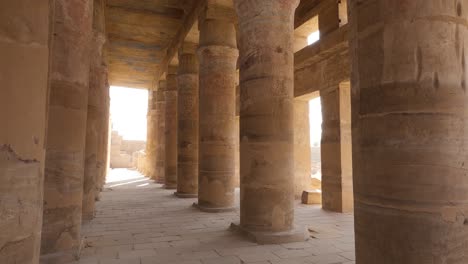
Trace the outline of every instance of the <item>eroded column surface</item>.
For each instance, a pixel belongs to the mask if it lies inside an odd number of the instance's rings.
[[[322,186],[322,203],[323,209],[336,212],[353,212],[353,206],[352,172],[351,141],[351,122],[350,92],[349,85],[344,85],[330,91],[321,93],[321,100],[323,121],[322,125],[321,154]]]
[[[93,1],[55,1],[54,32],[52,40],[52,45],[50,81],[50,91],[47,136],[44,191],[44,210],[41,255],[41,263],[64,263],[75,258],[81,241],[82,204],[83,194],[84,160],[88,99],[90,57],[89,46],[91,38]]]
[[[154,130],[154,135],[156,154],[155,152],[156,160],[156,166],[155,170],[156,176],[156,182],[164,184],[165,182],[165,122],[166,103],[165,102],[165,92],[167,85],[166,80],[160,80],[156,93],[156,97],[155,108],[156,109],[155,122],[156,126]]]
[[[294,165],[295,168],[294,175],[295,192],[294,190],[295,199],[301,199],[303,191],[311,189],[312,185],[311,177],[312,171],[312,163],[310,137],[309,101],[301,98],[296,98],[294,101]]]
[[[49,9],[49,1],[34,1],[18,0],[18,1],[0,1],[0,114],[0,245],[0,263],[35,264],[39,263],[39,254],[42,223],[43,183],[48,85],[49,51],[49,17],[52,13]]]
[[[178,92],[178,136],[177,185],[177,189],[176,196],[183,198],[190,198],[198,196],[198,172],[199,128],[199,83],[198,73],[199,69],[196,53],[196,45],[185,43],[183,47],[179,50],[179,65],[177,78]]]
[[[234,209],[235,189],[234,185],[235,169],[235,125],[236,103],[236,64],[238,56],[234,18],[225,15],[216,13],[216,6],[208,5],[199,19],[200,39],[200,45],[198,51],[200,66],[199,80],[200,100],[199,113],[200,117],[199,130],[200,135],[199,158],[199,177],[198,208],[204,211],[215,212]]]
[[[240,126],[240,169],[241,177],[240,218],[240,228],[260,243],[279,243],[306,240],[305,229],[295,229],[294,224],[294,103],[293,93],[294,87],[293,26],[295,9],[298,5],[299,0],[266,0],[260,1],[236,0],[235,3],[239,19],[240,47],[240,87],[241,91]]]
[[[468,98],[466,92],[466,54],[468,34],[468,1],[417,0],[413,1],[355,0],[350,1],[352,72],[353,154],[355,213],[356,263],[363,264],[380,263],[385,264],[396,263],[411,264],[428,263],[437,264],[448,263],[457,264],[468,263],[468,181],[467,172]]]
[[[104,89],[106,89],[106,73],[107,69],[103,59],[103,46],[106,40],[104,29],[104,0],[94,0],[93,25],[93,34],[91,46],[91,58],[89,76],[89,88],[88,97],[86,134],[85,161],[82,213],[83,220],[89,220],[94,217],[96,194],[96,190],[100,183],[100,170],[98,166],[99,153],[99,138],[103,131],[103,123],[101,122],[105,104]]]
[[[153,180],[157,180],[156,171],[156,145],[155,130],[158,124],[156,122],[156,107],[157,91],[153,90],[150,90],[149,93],[148,109],[147,122],[147,131],[146,154],[146,160],[144,168],[144,174],[149,177]]]
[[[101,101],[101,108],[99,121],[101,124],[100,126],[102,129],[98,136],[99,141],[98,154],[97,164],[98,170],[98,177],[99,179],[96,191],[96,199],[99,199],[99,194],[103,187],[106,181],[106,177],[109,169],[110,137],[111,124],[110,123],[110,87],[108,81],[108,70],[107,66],[102,69],[104,86],[103,93],[103,101]]]
[[[166,78],[167,85],[164,93],[166,110],[165,113],[165,174],[165,181],[164,188],[169,189],[177,189],[177,135],[178,131],[177,110],[178,106],[177,75],[177,67],[171,66],[170,65]]]

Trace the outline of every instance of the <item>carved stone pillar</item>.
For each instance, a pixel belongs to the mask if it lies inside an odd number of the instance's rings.
[[[165,183],[165,147],[166,143],[165,138],[165,114],[166,110],[165,93],[166,87],[167,85],[166,80],[161,80],[156,91],[155,98],[155,111],[156,111],[154,123],[156,124],[154,131],[155,148],[156,152],[155,154],[156,158],[155,177],[157,182],[162,184]]]
[[[102,117],[105,111],[106,103],[105,92],[107,80],[107,67],[104,62],[103,53],[103,47],[106,40],[105,31],[105,21],[104,12],[105,4],[103,0],[94,0],[93,33],[91,49],[91,55],[88,99],[86,133],[85,162],[82,212],[83,220],[89,220],[94,217],[96,194],[96,190],[100,184],[100,176],[102,164],[98,164],[100,143],[100,137],[104,131],[104,124],[102,121]]]
[[[79,249],[81,241],[82,208],[83,192],[84,162],[86,139],[86,130],[88,102],[90,55],[90,43],[92,32],[93,0],[85,1],[55,1],[54,30],[52,41],[52,65],[50,75],[50,90],[45,167],[44,196],[44,209],[41,251],[43,263],[65,263],[74,259]]]
[[[234,179],[235,175],[235,139],[237,135],[235,131],[236,99],[236,66],[238,55],[236,32],[234,24],[234,11],[227,12],[229,7],[215,6],[208,4],[206,8],[202,13],[199,20],[200,42],[198,53],[200,64],[200,105],[199,112],[200,116],[199,183],[198,203],[197,207],[204,211],[216,212],[234,209],[235,193]],[[220,14],[219,10],[226,11]]]
[[[282,243],[305,240],[308,236],[304,227],[297,229],[294,225],[294,100],[294,56],[293,52],[294,12],[299,3],[299,0],[264,0],[260,1],[236,0],[235,3],[239,20],[240,48],[240,129],[240,171],[241,175],[240,222],[239,230],[247,233],[259,243]]]
[[[177,189],[177,135],[178,131],[177,110],[178,105],[177,76],[177,67],[170,66],[168,70],[166,78],[167,82],[167,87],[164,93],[165,97],[166,104],[165,119],[165,167],[165,183],[164,188],[169,189]]]
[[[145,152],[146,154],[146,159],[144,169],[144,174],[153,180],[157,180],[156,169],[157,158],[156,155],[157,150],[156,148],[157,144],[156,139],[156,131],[158,124],[155,122],[157,121],[156,114],[157,116],[156,105],[157,96],[158,90],[150,90],[149,93],[148,107],[147,122],[147,139]]]
[[[467,70],[466,65],[468,6],[466,1],[441,1],[435,0],[413,1],[351,0],[350,4],[352,69],[353,165],[355,212],[356,263],[363,264],[380,263],[384,264],[397,263],[411,264],[428,263],[437,264],[450,263],[457,264],[468,263],[468,163],[468,99],[466,91]]]
[[[39,254],[41,239],[43,199],[43,185],[48,87],[49,51],[49,38],[50,34],[49,23],[49,17],[54,16],[47,0],[36,1],[22,0],[0,1],[0,125],[0,263],[35,264],[39,263]]]
[[[198,172],[199,130],[199,81],[198,74],[199,68],[196,53],[197,44],[185,43],[179,51],[179,64],[177,80],[178,90],[178,156],[177,191],[175,195],[182,198],[192,198],[198,196]]]

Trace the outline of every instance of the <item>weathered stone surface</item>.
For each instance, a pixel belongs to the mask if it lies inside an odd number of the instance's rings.
[[[167,87],[164,93],[166,102],[165,121],[166,122],[165,127],[165,181],[164,188],[169,189],[177,189],[177,155],[178,146],[177,148],[178,116],[177,112],[178,108],[177,72],[177,67],[171,66],[168,71],[166,78],[167,82]]]
[[[167,84],[165,79],[159,82],[159,84],[156,92],[155,112],[156,110],[155,121],[156,127],[154,130],[154,135],[156,147],[156,151],[155,155],[156,157],[156,161],[155,178],[158,183],[165,183],[165,112],[166,108],[165,103],[165,92]]]
[[[355,207],[356,263],[363,264],[380,263],[384,264],[397,263],[413,264],[422,263],[440,264],[445,263],[461,264],[468,263],[468,181],[467,172],[468,98],[466,92],[466,51],[468,47],[467,13],[468,1],[418,0],[414,1],[352,0],[350,6],[352,73],[353,143],[353,164]]]
[[[89,54],[92,26],[92,13],[93,1],[55,1],[54,30],[52,41],[50,81],[50,90],[45,169],[44,196],[44,211],[41,253],[43,263],[64,263],[75,258],[79,248],[81,239],[80,234],[82,214],[84,162],[89,79],[90,53]]]
[[[156,169],[156,160],[157,144],[155,136],[156,131],[158,124],[156,123],[157,119],[156,117],[157,113],[156,107],[157,91],[155,90],[149,90],[147,122],[147,131],[146,156],[146,163],[143,170],[144,174],[153,180],[157,180]]]
[[[0,100],[0,234],[0,263],[39,264],[39,255],[42,220],[44,157],[48,87],[48,79],[49,49],[48,45],[49,31],[49,1],[1,1],[0,6]]]
[[[102,120],[105,111],[106,103],[105,92],[107,80],[107,68],[103,59],[103,48],[106,39],[105,34],[105,19],[104,14],[105,2],[102,0],[94,0],[93,7],[93,35],[91,45],[91,58],[89,75],[88,108],[86,130],[85,163],[83,191],[83,195],[82,214],[83,220],[91,220],[94,216],[96,193],[100,183],[100,169],[98,164],[100,143],[100,136],[105,132],[103,126],[107,125]]]
[[[311,153],[310,136],[309,101],[305,99],[296,98],[298,99],[294,99],[294,169],[295,167],[294,176],[294,186],[295,184],[294,193],[295,199],[301,199],[303,191],[312,187],[312,181],[311,177],[312,171],[312,162]]]
[[[294,24],[294,12],[300,1],[295,0],[281,1],[260,1],[238,0],[235,3],[239,19],[240,47],[240,78],[241,100],[240,116],[241,192],[240,229],[249,232],[263,243],[277,243],[282,240],[280,233],[284,234],[284,239],[306,239],[304,230],[296,232],[294,225],[294,74],[293,32]]]
[[[342,82],[350,80],[350,66],[348,32],[348,26],[345,25],[322,38],[317,42],[295,53],[295,62],[294,91],[295,97],[309,95],[315,92],[330,89],[334,89]]]
[[[96,198],[98,198],[100,192],[106,181],[106,177],[110,166],[110,134],[111,130],[110,115],[110,89],[108,79],[108,71],[106,67],[102,77],[105,82],[105,87],[103,91],[103,99],[100,104],[103,110],[99,112],[100,114],[99,122],[101,122],[102,131],[99,135],[99,143],[97,159],[98,177],[99,178],[97,187],[96,192]]]
[[[198,207],[216,211],[234,208],[235,145],[235,137],[238,136],[235,131],[236,99],[236,65],[238,54],[234,21],[222,16],[217,16],[212,11],[217,7],[207,6],[201,15],[199,23],[200,35],[200,46],[198,50],[200,65],[200,105],[199,112],[200,118],[199,131],[200,135],[199,158],[199,180]]]
[[[178,169],[177,178],[177,190],[176,194],[180,197],[194,197],[198,196],[198,166],[199,162],[198,158],[199,142],[198,144],[199,136],[199,83],[198,73],[199,67],[197,57],[195,53],[195,45],[185,44],[185,46],[179,50],[179,64],[177,80],[178,90],[178,156],[177,165]],[[188,46],[194,46],[191,50]]]
[[[342,84],[333,91],[321,93],[322,114],[323,118],[322,129],[321,152],[322,184],[322,195],[323,209],[338,212],[353,212],[352,164],[351,129],[351,106],[350,89],[349,84]]]
[[[307,205],[316,204],[321,204],[322,202],[322,193],[321,191],[316,189],[317,190],[309,190],[303,191],[301,199],[302,204],[309,204]]]

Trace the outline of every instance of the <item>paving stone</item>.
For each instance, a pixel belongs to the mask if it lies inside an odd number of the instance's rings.
[[[112,187],[112,191],[107,190],[102,193],[101,200],[97,204],[96,218],[83,226],[83,232],[90,247],[83,250],[81,260],[77,264],[236,264],[245,263],[266,264],[354,264],[353,216],[349,214],[340,214],[325,212],[318,206],[308,206],[296,204],[296,220],[299,225],[305,225],[315,232],[311,234],[317,238],[304,242],[276,245],[258,245],[228,230],[230,223],[238,221],[239,211],[226,213],[210,214],[200,212],[192,208],[193,199],[178,199],[168,190],[162,189],[161,185],[151,183],[143,189],[131,184]],[[107,187],[115,180],[112,175],[116,170],[112,170]],[[128,182],[133,181],[129,177]]]

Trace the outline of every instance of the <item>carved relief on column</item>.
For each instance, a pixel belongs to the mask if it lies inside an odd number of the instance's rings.
[[[260,1],[242,0],[234,0],[239,18],[240,52],[240,156],[241,189],[240,206],[240,225],[235,227],[246,233],[258,243],[282,243],[307,240],[308,236],[305,228],[295,228],[294,223],[294,99],[294,56],[293,52],[294,36],[294,12],[300,0],[264,0]]]
[[[200,91],[200,104],[199,111],[200,117],[199,183],[198,208],[210,212],[215,212],[233,209],[235,196],[234,188],[235,166],[235,139],[237,135],[235,131],[236,101],[236,69],[238,53],[234,21],[235,15],[233,9],[225,6],[208,5],[199,18],[200,44],[198,51],[198,55],[200,63],[199,87]]]
[[[41,251],[43,263],[65,263],[74,259],[78,253],[81,242],[81,235],[84,165],[89,82],[90,52],[90,46],[92,34],[93,8],[93,0],[84,1],[55,1],[54,31],[52,41],[52,65],[50,75],[50,90],[45,168],[44,195],[44,212]]]
[[[199,80],[198,76],[199,66],[196,52],[197,44],[189,43],[184,43],[183,47],[179,51],[179,63],[177,79],[178,91],[178,158],[177,189],[176,196],[183,198],[192,198],[198,196],[198,174],[199,128]]]
[[[177,135],[178,131],[177,110],[178,105],[177,74],[177,67],[174,66],[170,66],[167,73],[166,78],[167,84],[165,92],[166,109],[165,116],[166,114],[165,123],[165,181],[164,188],[169,189],[177,189]]]
[[[167,84],[165,80],[160,80],[156,93],[155,112],[156,110],[155,120],[154,122],[156,126],[154,129],[154,135],[156,154],[155,152],[156,160],[156,167],[155,172],[156,182],[163,184],[165,183],[165,120],[166,116],[165,114],[166,110],[165,99],[165,92]]]

